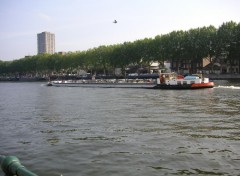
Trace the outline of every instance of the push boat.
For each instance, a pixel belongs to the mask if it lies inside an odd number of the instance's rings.
[[[174,73],[161,73],[158,79],[157,80],[157,85],[153,88],[156,89],[196,89],[209,88],[213,88],[214,86],[214,82],[208,80],[210,79],[202,76],[204,75],[200,74],[195,74],[187,76],[177,75]]]
[[[214,86],[214,82],[209,81],[209,78],[206,78],[201,75],[203,74],[196,74],[188,76],[177,75],[176,73],[159,73],[159,78],[155,79],[103,79],[81,80],[56,80],[48,82],[47,86],[66,87],[91,87],[112,88],[138,88],[159,89],[194,89],[209,88],[213,88]]]

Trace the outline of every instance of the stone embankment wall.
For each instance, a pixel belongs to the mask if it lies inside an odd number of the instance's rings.
[[[205,77],[207,77],[211,79],[215,79],[218,80],[216,79],[220,80],[235,79],[240,79],[240,74],[205,74]]]

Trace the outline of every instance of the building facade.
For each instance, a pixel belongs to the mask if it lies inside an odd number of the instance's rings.
[[[37,33],[37,38],[38,50],[38,54],[46,53],[53,54],[55,53],[55,35],[53,33],[47,32],[43,32],[38,34]]]
[[[200,72],[208,74],[213,74],[211,73],[218,74],[239,74],[240,72],[240,60],[238,59],[232,59],[230,63],[230,61],[220,57],[216,59],[215,57],[214,61],[210,62],[210,58],[206,57],[208,58],[205,58],[197,60],[184,59],[178,60],[172,60],[171,63],[171,70],[182,74],[189,74],[200,73]]]
[[[210,63],[210,59],[208,58],[204,58],[202,59],[195,60],[187,59],[171,60],[171,70],[181,74],[193,74],[202,72],[204,67],[208,65]]]

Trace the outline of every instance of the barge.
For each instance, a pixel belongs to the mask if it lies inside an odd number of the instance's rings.
[[[83,80],[85,79],[79,80],[56,80],[48,82],[47,86],[66,87],[91,87],[112,88],[138,88],[159,89],[192,89],[213,88],[214,86],[214,82],[209,81],[209,78],[204,78],[201,74],[197,74],[188,76],[177,75],[176,73],[160,73],[158,78],[154,79],[153,78],[149,79],[99,79]]]

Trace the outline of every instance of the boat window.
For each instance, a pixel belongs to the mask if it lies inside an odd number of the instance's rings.
[[[183,81],[184,86],[186,83],[187,85],[187,81]]]
[[[194,81],[190,81],[190,84],[194,84],[196,82]]]
[[[181,81],[177,81],[177,84],[180,85],[181,85]]]

